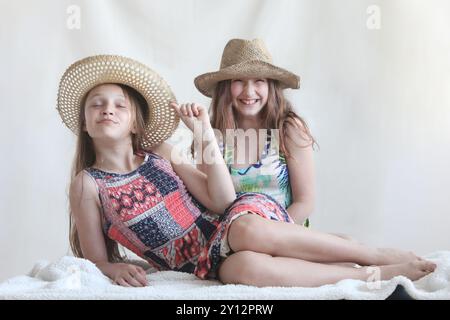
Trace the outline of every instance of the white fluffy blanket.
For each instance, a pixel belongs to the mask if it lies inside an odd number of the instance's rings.
[[[216,281],[200,280],[193,275],[179,272],[169,271],[154,272],[148,274],[149,286],[142,288],[128,288],[115,285],[93,264],[87,260],[66,256],[55,262],[38,261],[28,275],[18,276],[7,280],[0,284],[0,299],[186,299],[190,300],[213,299],[227,300],[242,299],[274,300],[279,299],[385,299],[394,291],[397,285],[402,285],[410,296],[416,299],[450,299],[450,251],[439,251],[423,257],[436,263],[438,267],[435,272],[415,282],[401,276],[394,278],[389,281],[380,281],[377,288],[373,282],[370,286],[366,282],[355,280],[344,280],[332,285],[327,285],[316,288],[288,287],[270,287],[260,288],[243,285],[224,285]]]

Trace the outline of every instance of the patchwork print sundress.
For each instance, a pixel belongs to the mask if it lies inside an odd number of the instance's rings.
[[[149,262],[157,270],[171,270],[192,273],[202,279],[217,278],[217,270],[224,258],[232,254],[226,238],[228,228],[232,221],[243,214],[252,213],[268,219],[293,223],[286,210],[270,196],[257,193],[243,193],[220,215],[212,213],[191,195],[182,181],[173,170],[169,161],[150,151],[142,151],[137,153],[145,158],[143,163],[134,171],[124,174],[112,173],[93,168],[84,169],[96,182],[102,207],[102,224],[105,235]]]

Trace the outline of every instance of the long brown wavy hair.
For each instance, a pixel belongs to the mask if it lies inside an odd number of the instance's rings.
[[[79,117],[79,129],[75,153],[71,173],[71,184],[79,172],[87,168],[93,166],[96,160],[94,145],[92,139],[83,128],[85,124],[85,109],[86,99],[89,93],[89,91],[82,100]],[[125,96],[130,102],[131,108],[136,126],[136,133],[131,133],[133,152],[139,152],[148,113],[147,103],[142,95],[132,88],[121,84],[116,84],[121,88]],[[84,258],[80,243],[77,229],[72,211],[69,206],[69,229],[69,242],[74,256]],[[125,259],[120,253],[118,244],[106,235],[104,235],[108,258],[109,262],[119,262]]]
[[[318,145],[311,133],[305,120],[295,113],[291,104],[285,97],[279,82],[277,80],[267,79],[268,83],[268,101],[261,111],[262,124],[262,128],[271,129],[279,129],[280,153],[284,154],[287,158],[291,156],[286,147],[286,139],[288,138],[297,143],[288,133],[288,126],[292,126],[300,131],[302,137],[309,143],[299,146],[305,148],[311,146]],[[237,129],[238,127],[236,110],[232,107],[231,84],[231,80],[226,80],[218,83],[213,94],[209,111],[212,128],[219,130],[224,138],[227,129]]]

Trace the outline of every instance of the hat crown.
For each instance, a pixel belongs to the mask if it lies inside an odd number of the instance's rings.
[[[248,40],[240,39],[231,39],[227,44],[224,49],[221,61],[220,69],[221,69],[244,62],[251,61],[261,61],[269,63],[272,63],[272,57],[266,47],[264,43],[261,39]]]

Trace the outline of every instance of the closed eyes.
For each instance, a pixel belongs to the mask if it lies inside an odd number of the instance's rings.
[[[96,108],[98,107],[102,107],[104,104],[100,102],[96,102],[96,103],[91,104],[91,106]],[[125,104],[116,104],[116,107],[119,108],[127,108],[127,105]]]

